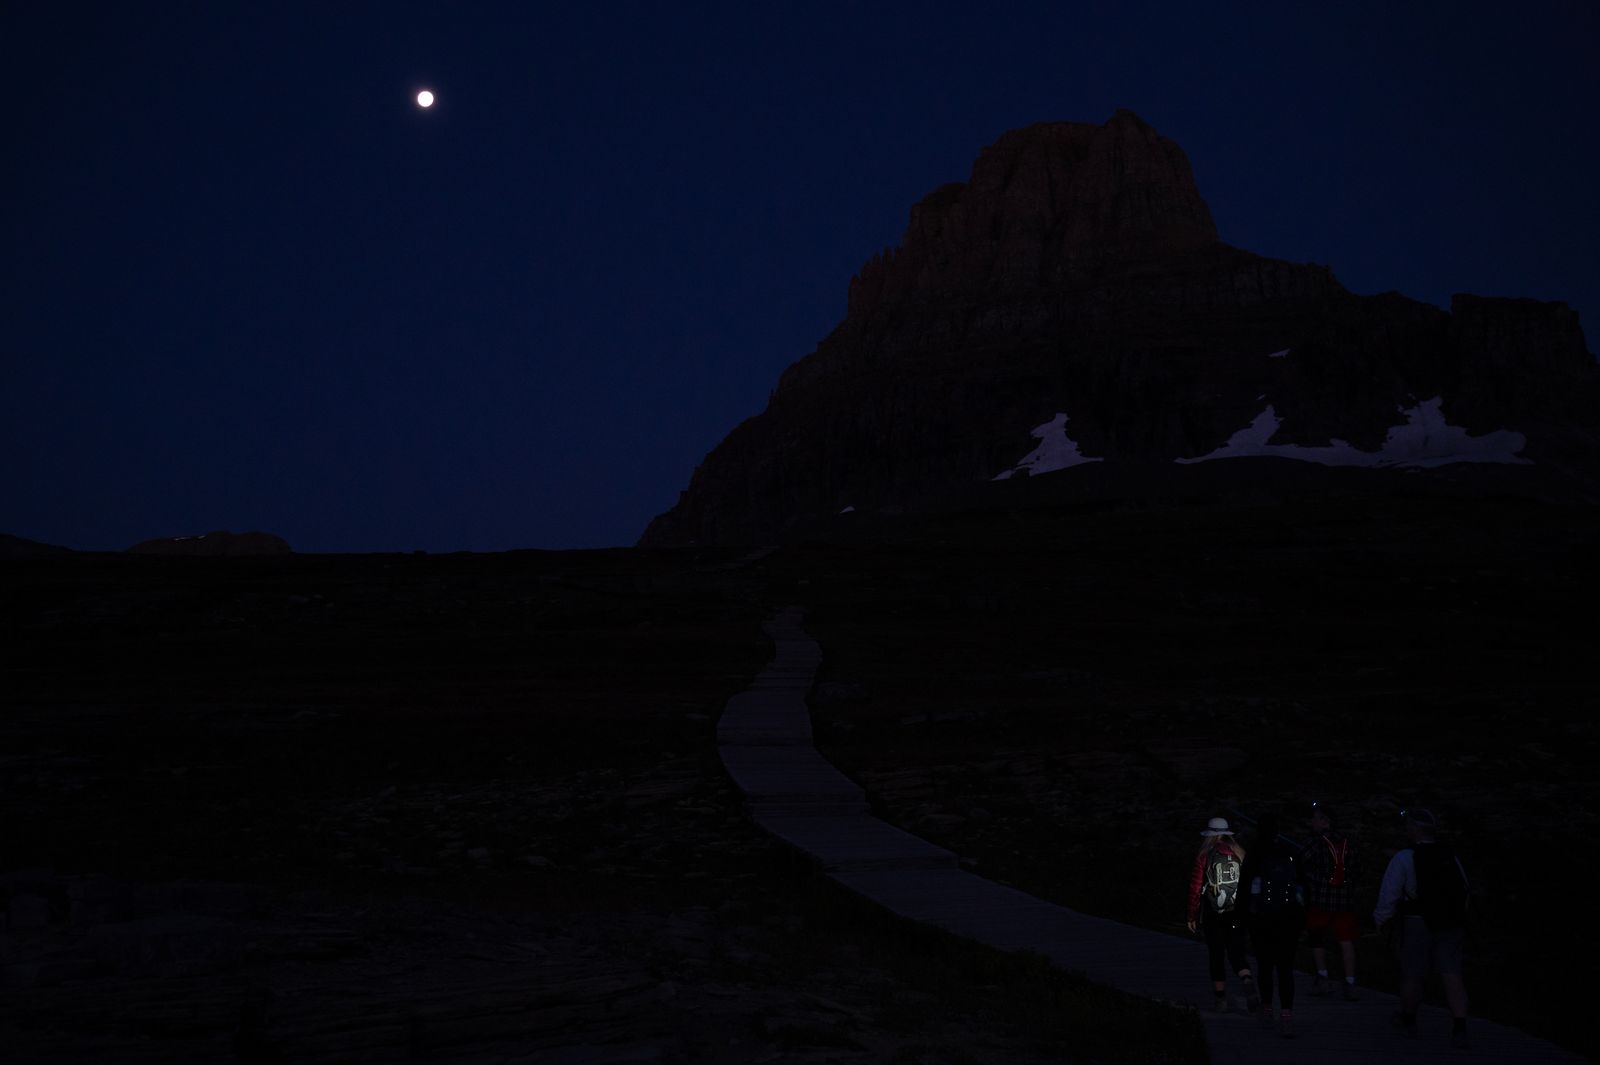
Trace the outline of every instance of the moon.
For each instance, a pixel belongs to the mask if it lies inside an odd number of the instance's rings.
[[[431,91],[423,90],[416,95],[416,102],[418,106],[425,109],[431,107],[436,99]]]

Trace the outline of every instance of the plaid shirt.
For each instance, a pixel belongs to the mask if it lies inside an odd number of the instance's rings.
[[[1308,903],[1310,907],[1329,912],[1358,912],[1355,885],[1360,868],[1356,849],[1345,840],[1319,836],[1304,848],[1301,855],[1302,866],[1309,883]],[[1335,869],[1334,849],[1344,847],[1344,879],[1341,885],[1335,886],[1330,883]]]

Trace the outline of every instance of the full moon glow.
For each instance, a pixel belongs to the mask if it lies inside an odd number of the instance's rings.
[[[433,93],[427,90],[423,90],[416,95],[416,103],[423,108],[428,108],[433,105],[435,98]]]

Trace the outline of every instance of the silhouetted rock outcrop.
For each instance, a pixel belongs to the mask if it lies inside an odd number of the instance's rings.
[[[167,556],[228,557],[285,555],[291,553],[288,543],[278,536],[262,532],[250,532],[237,534],[224,530],[193,536],[147,540],[128,548],[129,553]]]
[[[7,534],[0,534],[0,559],[22,559],[66,556],[76,553],[70,548],[38,542]]]
[[[1461,461],[1530,464],[1591,480],[1600,455],[1600,376],[1572,310],[1559,303],[1457,295],[1449,312],[1393,293],[1361,298],[1346,291],[1326,266],[1271,260],[1221,243],[1182,150],[1126,110],[1104,125],[1053,122],[1009,133],[982,152],[967,183],[942,186],[913,208],[902,246],[872,258],[850,285],[847,317],[812,353],[785,370],[766,410],[736,427],[703,461],[676,506],[650,523],[642,546],[764,541],[844,509],[876,510],[1001,477],[1034,475],[1099,458],[1120,463],[1170,463],[1248,455],[1273,455],[1338,465],[1433,467]]]

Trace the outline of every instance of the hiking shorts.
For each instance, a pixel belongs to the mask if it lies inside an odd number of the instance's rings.
[[[1328,911],[1313,907],[1308,910],[1306,924],[1310,946],[1321,947],[1330,933],[1337,942],[1352,942],[1360,938],[1359,918],[1352,912]]]
[[[1459,928],[1431,932],[1421,916],[1408,915],[1400,917],[1397,951],[1403,972],[1408,976],[1423,977],[1430,968],[1442,975],[1460,975],[1462,970],[1464,930]]]

